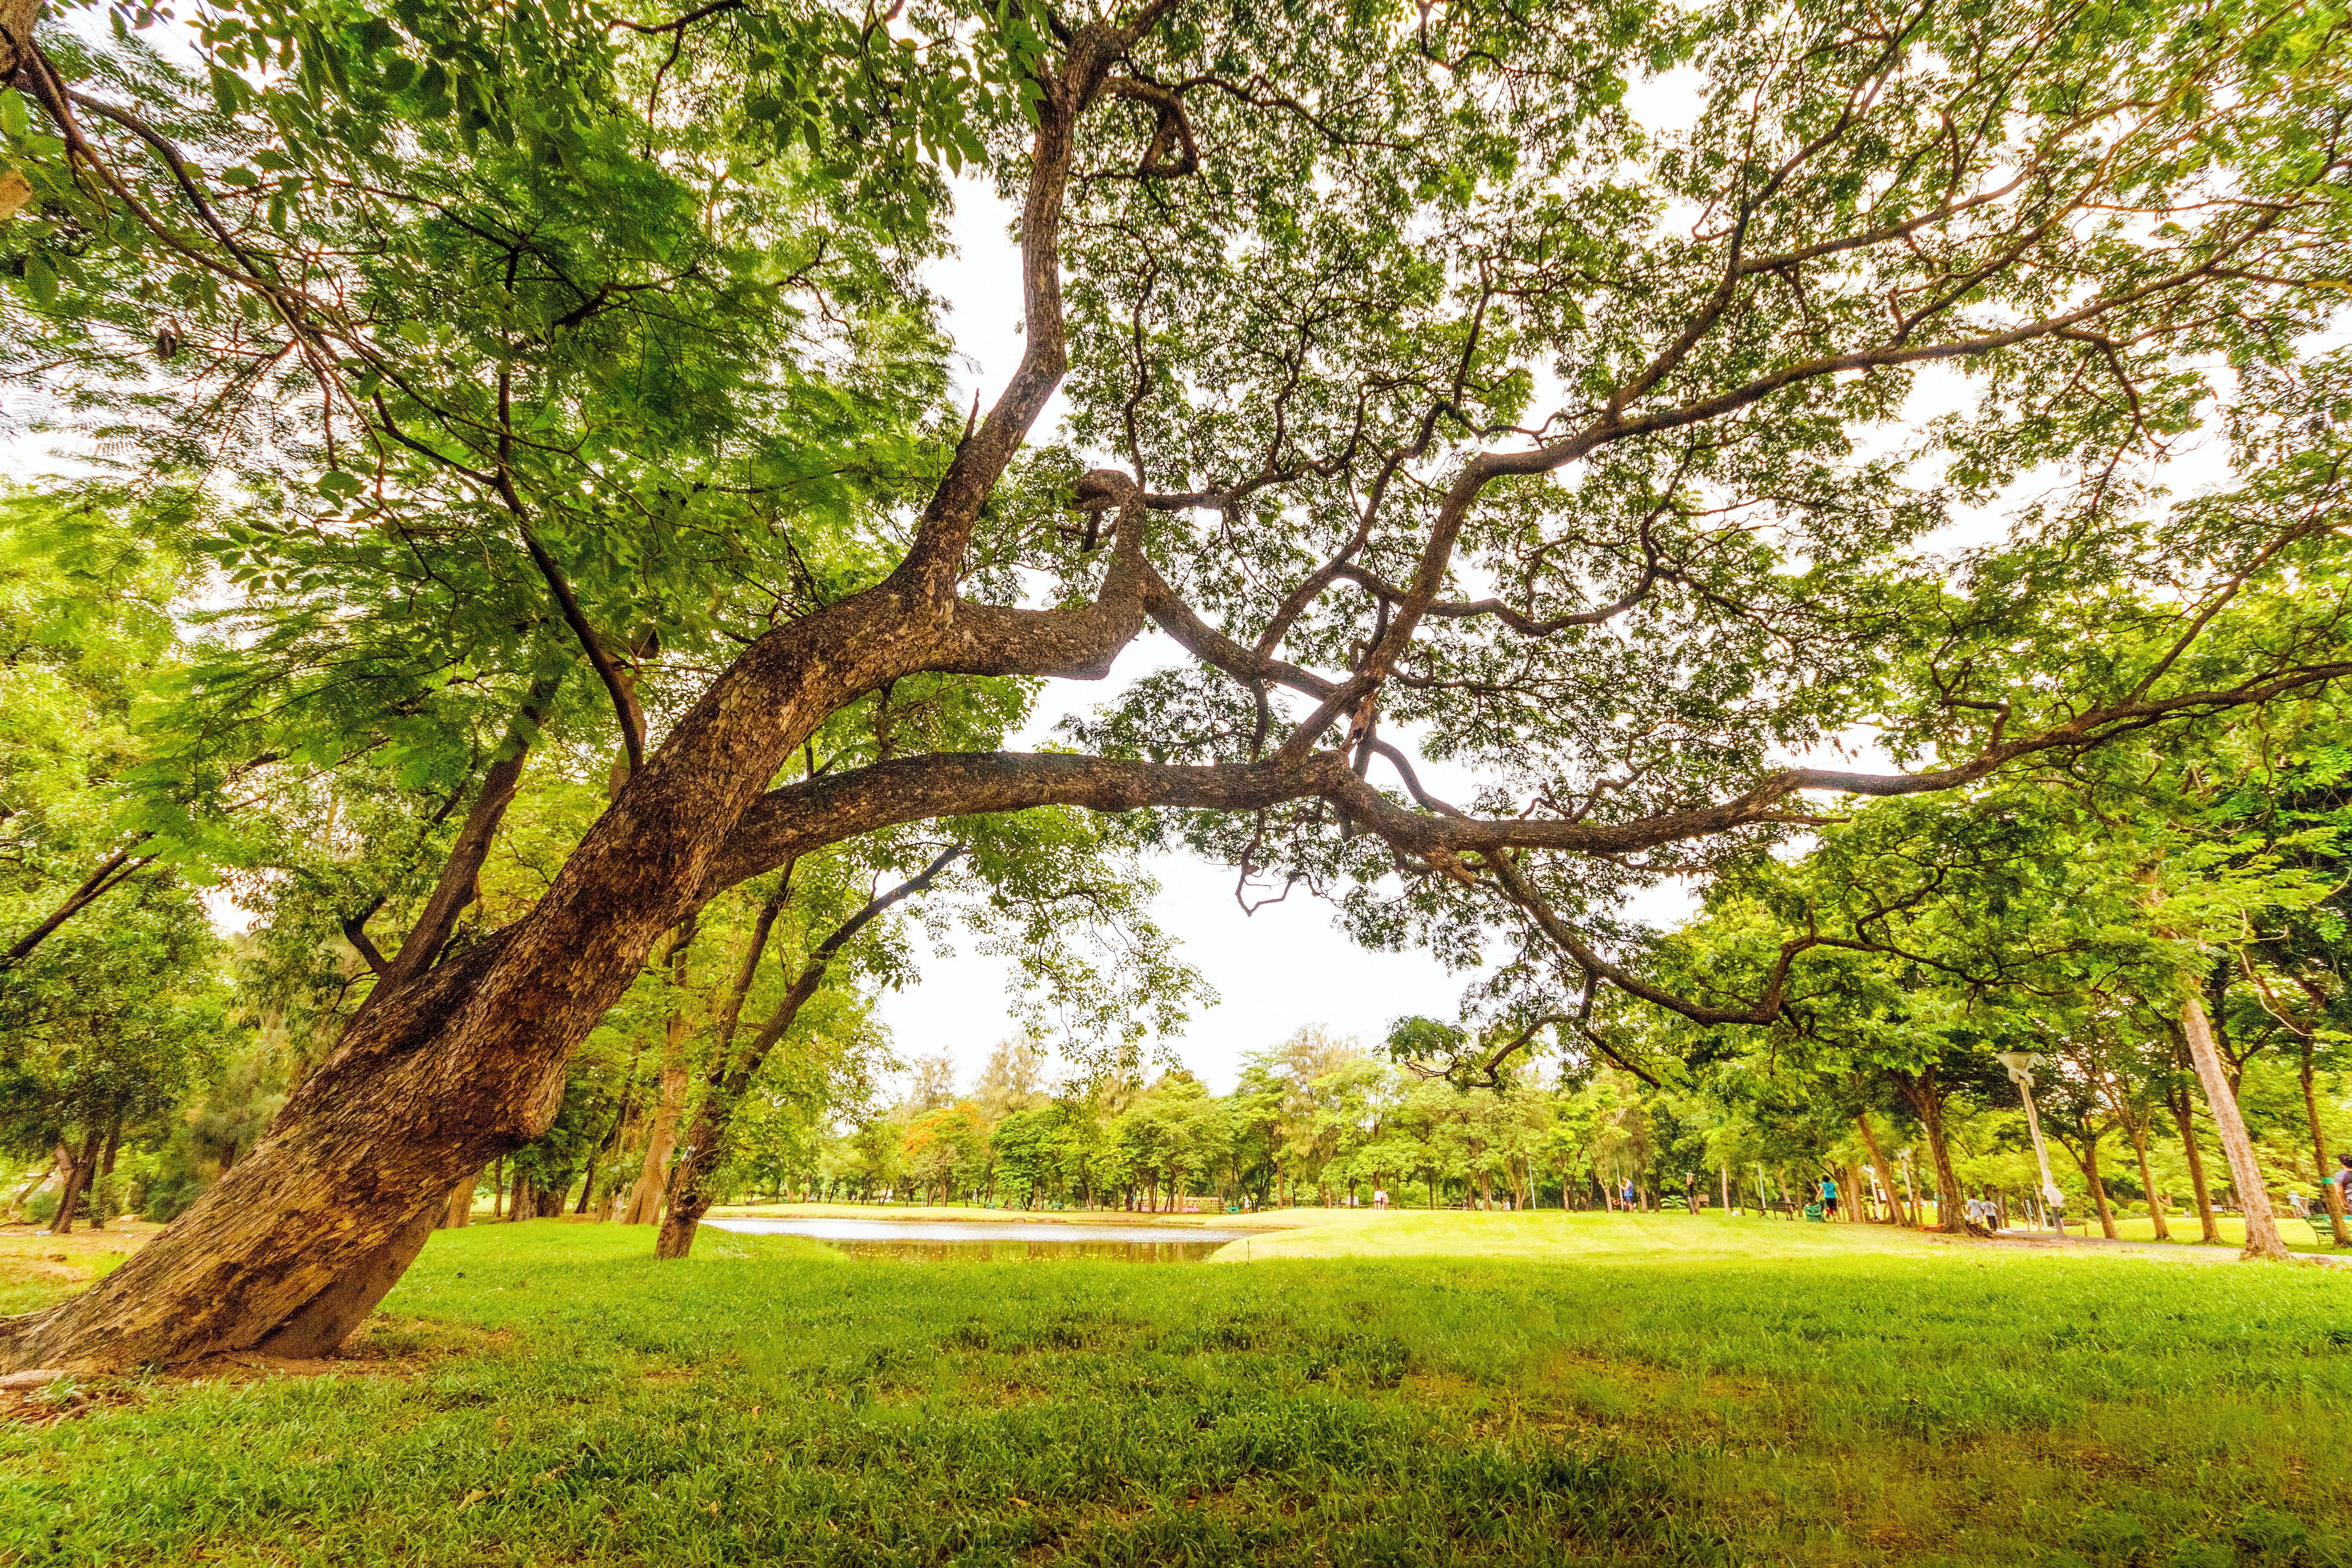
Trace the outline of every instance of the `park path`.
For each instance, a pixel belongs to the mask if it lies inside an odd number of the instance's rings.
[[[2155,1257],[2188,1263],[2226,1263],[2241,1261],[2239,1249],[2231,1245],[2188,1244],[2071,1236],[2061,1239],[2043,1231],[2011,1229],[1998,1232],[1995,1240],[1982,1245],[2036,1251],[2081,1250],[2108,1250],[2133,1256]],[[2296,1261],[2337,1268],[2352,1267],[2352,1257],[2311,1253],[2295,1253]]]

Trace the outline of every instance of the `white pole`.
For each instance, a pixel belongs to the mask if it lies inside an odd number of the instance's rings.
[[[2032,1093],[2032,1071],[2042,1058],[2033,1053],[2004,1052],[1996,1054],[2011,1081],[2019,1085],[2042,1180],[2042,1191],[2047,1208],[2054,1213],[2063,1210],[2063,1196],[2055,1186]]]

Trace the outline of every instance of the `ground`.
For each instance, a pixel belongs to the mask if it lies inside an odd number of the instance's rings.
[[[142,1221],[117,1219],[96,1230],[84,1226],[65,1236],[54,1236],[38,1227],[19,1224],[0,1226],[0,1314],[21,1312],[55,1300],[60,1292],[89,1283],[119,1265],[129,1253],[164,1228]]]
[[[440,1233],[343,1367],[327,1376],[270,1376],[246,1366],[50,1390],[0,1432],[0,1560],[26,1563],[2352,1563],[2343,1428],[2352,1404],[2352,1272],[2263,1265],[2198,1268],[2095,1249],[2034,1252],[1852,1228],[1692,1216],[1319,1215],[1323,1229],[1252,1237],[1244,1266],[851,1261],[808,1242],[707,1233],[689,1263],[656,1263],[649,1229],[546,1221]],[[1385,1249],[1383,1257],[1273,1258],[1281,1248]],[[20,1279],[18,1300],[70,1283]]]

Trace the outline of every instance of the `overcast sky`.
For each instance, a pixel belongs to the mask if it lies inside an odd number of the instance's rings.
[[[1152,863],[1163,887],[1154,915],[1219,994],[1219,1005],[1198,1013],[1173,1051],[1216,1092],[1231,1088],[1242,1057],[1315,1023],[1374,1042],[1394,1019],[1410,1014],[1453,1017],[1468,976],[1451,974],[1425,953],[1382,954],[1360,950],[1336,928],[1332,907],[1298,888],[1284,902],[1245,915],[1234,897],[1234,871],[1176,854]],[[1019,256],[1007,234],[1013,209],[974,180],[957,185],[956,256],[934,267],[928,282],[950,308],[948,322],[960,351],[957,406],[968,406],[976,390],[986,406],[1019,361]],[[881,1012],[904,1059],[948,1053],[968,1083],[996,1042],[1017,1031],[1007,1005],[1010,963],[961,952],[954,958],[927,961],[921,983],[884,998]],[[1181,651],[1166,637],[1150,631],[1124,652],[1107,682],[1050,682],[1031,727],[1009,744],[1023,749],[1046,737],[1062,716],[1100,706],[1138,675],[1179,661]],[[1687,897],[1669,888],[1646,900],[1641,912],[1652,919],[1673,919],[1687,904]],[[1034,438],[1049,440],[1065,405],[1057,397],[1040,421]],[[1444,768],[1423,768],[1424,781],[1435,791],[1453,788]]]

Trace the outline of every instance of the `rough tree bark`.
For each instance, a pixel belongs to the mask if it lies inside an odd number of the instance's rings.
[[[2221,1059],[2200,997],[2191,991],[2183,1000],[2180,1022],[2192,1061],[2200,1081],[2240,1196],[2245,1224],[2244,1257],[2285,1261],[2290,1256],[2277,1226],[2259,1163]]]
[[[412,992],[443,957],[464,910],[478,899],[479,875],[519,785],[527,757],[565,676],[559,667],[540,674],[500,742],[419,918],[389,961],[382,957],[355,925],[350,931],[355,946],[377,973],[376,984],[342,1031],[346,1043],[381,1001]],[[244,1341],[266,1352],[307,1359],[326,1354],[341,1343],[408,1268],[447,1209],[447,1200],[410,1193],[410,1208],[380,1239],[320,1270],[311,1294]],[[289,1093],[289,1109],[316,1085],[308,1076]],[[343,1059],[347,1046],[341,1042],[328,1065]],[[183,1224],[205,1206],[202,1198]],[[264,1143],[278,1131],[275,1123]]]
[[[467,1227],[472,1223],[472,1211],[479,1177],[478,1174],[462,1179],[451,1190],[440,1225],[442,1228]]]

